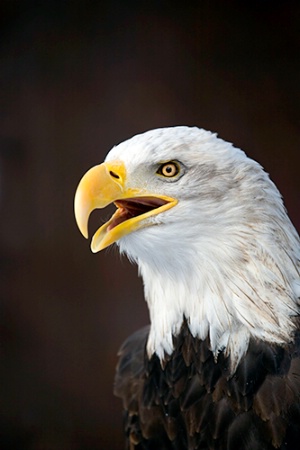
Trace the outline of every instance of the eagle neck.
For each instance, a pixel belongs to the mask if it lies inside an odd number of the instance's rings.
[[[252,255],[249,251],[246,257],[238,256],[235,262],[229,261],[218,246],[217,255],[207,249],[204,253],[195,247],[194,251],[177,258],[169,254],[164,261],[160,257],[158,265],[152,260],[138,260],[139,270],[144,282],[145,297],[149,308],[151,326],[147,346],[148,357],[157,354],[161,361],[174,350],[173,338],[178,335],[185,319],[193,337],[203,340],[208,339],[210,347],[216,358],[221,350],[230,356],[232,371],[236,368],[242,356],[246,353],[251,337],[279,345],[289,342],[294,328],[293,316],[299,314],[299,307],[295,303],[295,297],[286,277],[276,266],[275,262],[263,252],[264,258],[260,258],[257,249]],[[252,274],[257,271],[267,276],[265,280],[257,280]],[[271,262],[273,266],[273,273],[266,269]],[[269,272],[272,280],[267,279]]]

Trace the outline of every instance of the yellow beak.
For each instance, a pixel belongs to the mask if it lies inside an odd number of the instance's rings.
[[[104,208],[110,204],[115,202],[117,209],[109,221],[100,227],[96,232],[93,237],[91,245],[91,250],[95,253],[107,247],[124,236],[146,226],[151,225],[144,220],[149,217],[160,213],[169,209],[177,204],[177,200],[173,198],[161,195],[155,195],[138,188],[126,188],[126,169],[123,163],[119,161],[103,163],[92,168],[84,175],[79,184],[75,195],[74,206],[75,216],[77,224],[84,237],[88,238],[88,220],[92,210]]]

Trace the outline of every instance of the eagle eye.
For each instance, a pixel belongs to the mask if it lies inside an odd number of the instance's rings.
[[[178,163],[171,161],[170,162],[164,163],[161,165],[157,171],[157,174],[161,175],[165,177],[170,178],[174,177],[179,174],[180,168],[178,164]]]

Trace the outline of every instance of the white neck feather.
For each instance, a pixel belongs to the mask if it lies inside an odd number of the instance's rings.
[[[147,348],[149,357],[155,352],[162,361],[165,353],[171,354],[173,350],[173,336],[177,335],[185,318],[194,337],[204,339],[209,336],[212,350],[216,358],[219,351],[223,350],[231,357],[231,367],[233,371],[247,350],[250,336],[272,343],[282,344],[290,341],[294,326],[293,317],[299,313],[300,284],[299,279],[299,239],[282,207],[276,218],[277,222],[274,227],[275,218],[255,226],[245,223],[239,226],[229,227],[226,235],[224,224],[222,229],[216,224],[210,228],[210,240],[200,229],[196,240],[191,241],[191,237],[185,230],[184,239],[175,232],[176,224],[171,224],[161,229],[159,243],[157,239],[156,230],[150,227],[133,234],[121,241],[121,251],[126,251],[130,259],[135,259],[144,282],[145,294],[150,313],[151,325]],[[274,226],[271,241],[268,226]],[[174,236],[174,242],[170,241],[170,236]],[[129,248],[134,249],[134,254],[130,253]]]

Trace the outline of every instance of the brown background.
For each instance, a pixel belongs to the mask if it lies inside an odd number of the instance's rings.
[[[93,256],[76,227],[73,216],[73,195],[79,179],[88,168],[99,162],[113,145],[139,132],[156,127],[180,124],[197,125],[217,132],[225,139],[233,142],[263,164],[281,190],[293,222],[300,230],[299,194],[300,52],[300,3],[274,0],[173,2],[159,1],[95,1],[81,0],[25,1],[7,0],[1,2],[1,89],[2,107],[0,133],[1,278],[0,319],[0,449],[114,450],[122,448],[121,403],[111,394],[118,347],[127,335],[149,321],[137,269],[118,256],[115,248]]]

